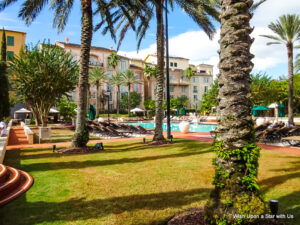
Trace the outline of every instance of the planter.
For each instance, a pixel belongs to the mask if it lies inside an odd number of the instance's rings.
[[[189,132],[190,124],[189,122],[183,121],[179,123],[179,129],[181,133],[185,133],[184,134]]]

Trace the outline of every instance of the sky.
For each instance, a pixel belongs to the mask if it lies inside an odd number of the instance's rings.
[[[300,4],[299,0],[268,0],[256,10],[250,24],[255,28],[251,36],[255,39],[250,52],[256,56],[253,60],[254,66],[253,73],[265,73],[273,78],[277,78],[283,76],[287,76],[287,54],[285,45],[275,45],[267,46],[268,39],[260,36],[264,34],[272,34],[272,31],[267,27],[271,22],[275,22],[282,14],[299,14],[300,10]],[[171,56],[175,56],[189,58],[191,64],[196,64],[205,63],[214,65],[214,74],[218,73],[217,65],[218,63],[218,56],[217,52],[219,48],[218,41],[220,32],[219,24],[215,23],[217,32],[211,41],[202,30],[184,11],[177,7],[169,13],[169,51]],[[49,10],[49,5],[46,5],[33,23],[28,26],[18,17],[18,13],[24,0],[12,4],[0,13],[0,28],[4,27],[4,29],[22,31],[27,33],[26,40],[26,44],[41,42],[45,40],[53,43],[56,41],[65,41],[66,37],[70,38],[70,42],[80,44],[80,16],[81,14],[79,1],[75,1],[72,11],[68,19],[67,25],[62,33],[58,33],[56,28],[52,27],[53,15],[53,11]],[[148,54],[154,54],[156,51],[156,21],[152,20],[145,39],[142,42],[139,52],[136,51],[137,42],[134,31],[128,32],[120,48],[120,54],[131,57],[144,59]],[[116,49],[116,44],[108,34],[104,36],[100,31],[93,33],[92,45]],[[93,19],[94,25],[100,21],[100,17],[96,15]],[[300,52],[296,50],[295,55]]]

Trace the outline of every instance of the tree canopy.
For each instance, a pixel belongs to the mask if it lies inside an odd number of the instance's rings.
[[[49,44],[43,44],[39,46],[27,47],[28,50],[24,53],[23,57],[15,57],[10,64],[11,78],[13,86],[16,91],[17,95],[21,96],[24,100],[30,104],[37,121],[41,120],[44,126],[46,126],[48,115],[50,108],[71,91],[75,89],[78,78],[78,66],[72,55],[64,51],[60,48]]]

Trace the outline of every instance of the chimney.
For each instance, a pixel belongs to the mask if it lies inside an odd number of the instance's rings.
[[[110,48],[111,52],[113,49],[113,47],[111,45]]]
[[[69,42],[69,38],[67,36],[65,40],[66,44],[70,43]]]

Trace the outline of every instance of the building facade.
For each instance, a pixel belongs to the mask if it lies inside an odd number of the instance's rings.
[[[26,33],[18,31],[9,30],[5,30],[6,37],[7,51],[7,60],[10,61],[14,56],[18,56],[20,51],[23,47],[23,50],[25,47]],[[0,41],[2,41],[3,30],[0,30]]]
[[[175,98],[180,97],[184,95],[188,97],[189,100],[188,107],[195,108],[199,108],[204,93],[208,91],[213,83],[213,66],[206,64],[200,64],[196,66],[189,63],[189,59],[180,57],[169,57],[169,67],[170,89],[170,97]],[[144,91],[147,93],[147,97],[155,100],[155,95],[156,87],[155,80],[151,79],[148,85],[144,85],[147,87],[151,90]],[[145,63],[156,65],[157,63],[157,55],[148,55],[145,59]],[[192,67],[196,75],[188,80],[185,76],[185,71],[189,66]]]
[[[130,59],[126,57],[120,55],[120,60],[116,68],[110,67],[108,61],[108,57],[112,52],[117,53],[112,48],[108,49],[103,47],[91,46],[90,53],[90,60],[89,64],[90,70],[96,66],[102,67],[107,74],[110,79],[117,71],[124,72],[128,69],[131,69],[138,77],[142,79],[139,85],[133,84],[130,91],[135,91],[141,94],[141,100],[140,107],[142,107],[144,100],[144,90],[143,83],[142,68],[137,67],[137,68],[130,66]],[[126,86],[121,86],[119,96],[118,95],[117,88],[108,82],[107,83],[101,84],[99,93],[100,99],[99,104],[99,108],[107,110],[108,106],[110,110],[117,110],[117,98],[121,98],[122,95],[127,94],[128,91]],[[71,54],[79,63],[80,59],[80,45],[78,44],[69,43],[67,38],[65,42],[55,42],[55,45],[60,47]],[[97,92],[96,85],[92,84],[89,89],[89,94],[88,101],[90,105],[96,106]],[[78,96],[78,88],[72,94],[73,101],[77,102]]]

